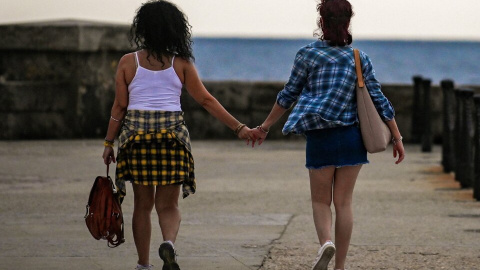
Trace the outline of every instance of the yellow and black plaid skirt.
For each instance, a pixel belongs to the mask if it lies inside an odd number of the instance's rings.
[[[125,180],[136,184],[147,185],[179,185],[183,184],[183,198],[194,193],[196,188],[194,170],[194,161],[190,151],[189,139],[185,142],[182,131],[186,131],[185,125],[178,125],[174,128],[155,130],[130,132],[128,138],[124,138],[125,142],[119,149],[117,154],[116,183],[119,190],[124,197],[126,191],[124,185]]]

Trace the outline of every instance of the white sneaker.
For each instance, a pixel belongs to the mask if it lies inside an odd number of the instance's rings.
[[[335,253],[335,246],[331,241],[327,241],[319,250],[316,258],[313,265],[312,270],[326,270],[328,269],[328,265]]]
[[[138,263],[135,269],[136,270],[153,270],[153,265],[144,266],[139,264]]]

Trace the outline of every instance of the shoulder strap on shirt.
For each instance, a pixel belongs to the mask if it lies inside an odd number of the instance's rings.
[[[137,68],[140,66],[138,58],[138,53],[137,55],[138,52],[137,51],[133,54],[135,55],[136,67]]]
[[[363,76],[362,69],[361,65],[360,54],[358,49],[354,49],[355,66],[356,70],[358,85],[359,87],[363,87],[365,86]]]

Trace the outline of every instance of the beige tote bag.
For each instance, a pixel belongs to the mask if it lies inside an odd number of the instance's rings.
[[[390,130],[386,124],[379,115],[375,107],[365,84],[361,67],[361,61],[358,49],[354,49],[354,53],[356,70],[358,80],[357,81],[356,91],[357,99],[357,108],[363,142],[366,148],[369,153],[376,153],[385,151],[392,137]]]

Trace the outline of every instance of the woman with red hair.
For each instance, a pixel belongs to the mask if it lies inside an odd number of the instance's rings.
[[[292,133],[306,135],[306,167],[309,171],[314,224],[321,245],[312,270],[326,270],[331,259],[335,255],[335,269],[345,269],[345,262],[352,232],[353,222],[352,201],[354,186],[362,165],[368,163],[366,150],[363,144],[358,121],[355,90],[357,81],[353,49],[350,45],[352,41],[352,35],[349,30],[350,22],[353,13],[351,4],[346,0],[323,0],[316,6],[319,13],[318,27],[321,31],[320,39],[300,49],[295,58],[290,78],[284,89],[279,92],[274,106],[265,121],[252,132],[259,144],[263,142],[271,126],[296,102],[295,106],[282,130],[284,134]],[[360,52],[364,80],[378,113],[392,131],[393,156],[398,158],[395,163],[400,163],[405,155],[401,136],[394,118],[395,113],[391,104],[383,94],[369,58],[364,52]],[[335,226],[335,245],[331,236],[332,218],[331,204],[333,200],[336,215]]]

